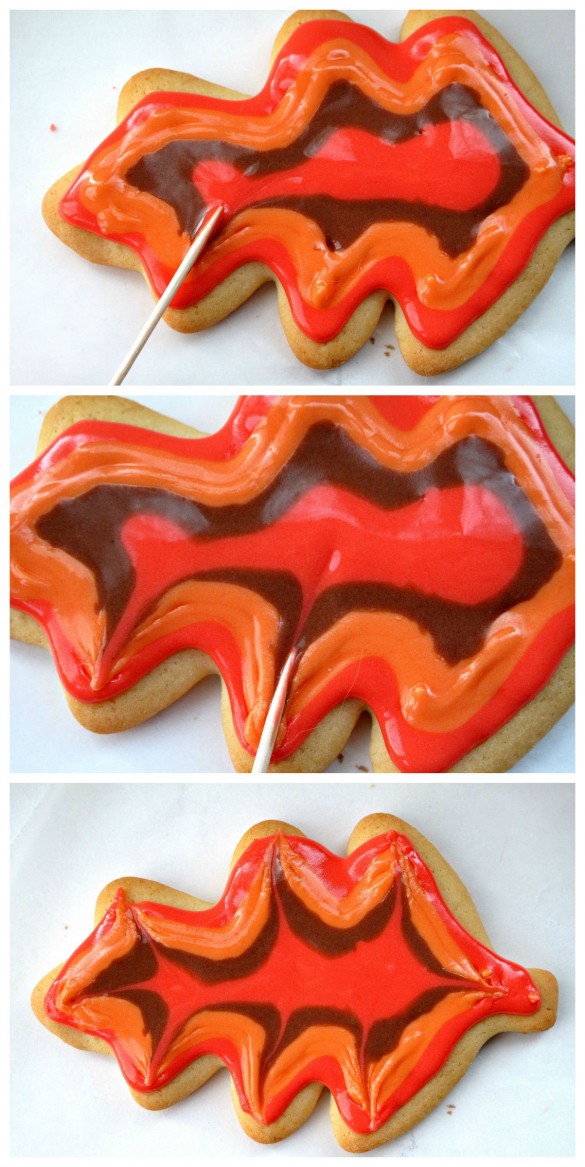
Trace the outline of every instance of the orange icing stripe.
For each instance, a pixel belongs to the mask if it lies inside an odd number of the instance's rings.
[[[239,912],[222,925],[215,923],[207,928],[200,926],[195,933],[189,926],[177,929],[176,921],[170,921],[148,906],[135,908],[137,924],[145,929],[155,942],[162,945],[169,944],[179,951],[201,956],[206,955],[211,959],[221,960],[243,954],[257,939],[268,920],[270,873],[268,867],[259,869],[252,881],[245,898],[239,906]]]

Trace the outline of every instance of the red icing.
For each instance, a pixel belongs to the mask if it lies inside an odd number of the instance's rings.
[[[421,201],[428,197],[429,173],[434,175],[434,201],[444,208],[466,211],[489,196],[496,185],[500,171],[497,156],[477,130],[465,129],[466,147],[474,154],[471,169],[467,158],[450,159],[447,150],[453,131],[450,124],[426,127],[420,137],[398,146],[382,142],[363,131],[346,129],[331,136],[317,157],[306,161],[299,167],[291,168],[276,186],[273,177],[247,177],[236,167],[223,162],[209,161],[196,166],[192,179],[210,207],[222,202],[228,216],[232,216],[251,204],[260,201],[269,192],[271,197],[295,195],[301,182],[304,197],[321,194],[325,186],[330,197],[347,198],[355,179],[356,164],[367,179],[369,197]],[[472,175],[474,167],[478,172],[474,182]]]

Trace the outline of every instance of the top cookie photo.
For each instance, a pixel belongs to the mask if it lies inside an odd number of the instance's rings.
[[[231,46],[236,57],[257,51],[275,14],[234,12],[234,25],[221,13],[170,14],[174,26],[186,25],[168,53],[169,35],[155,51],[169,66],[141,69],[120,89],[116,129],[92,135],[74,106],[63,111],[63,131],[81,121],[88,158],[52,184],[43,201],[43,218],[60,241],[95,264],[141,272],[154,299],[161,297],[209,210],[223,207],[217,229],[165,312],[165,321],[135,374],[137,380],[192,383],[262,382],[406,384],[462,370],[466,383],[569,383],[573,376],[572,269],[555,272],[554,286],[534,305],[574,235],[575,150],[539,80],[502,34],[478,14],[465,11],[412,11],[407,14],[378,12],[373,28],[340,12],[311,10],[289,16],[275,38],[272,57],[253,98],[216,81],[217,33],[225,44],[251,16],[249,41]],[[62,333],[91,340],[83,369],[70,350],[57,360],[59,380],[105,383],[113,371],[103,353],[127,348],[150,306],[127,270],[95,283],[95,268],[65,261],[66,252],[44,239],[43,248],[51,247],[51,280],[46,285]],[[519,50],[531,51],[531,16],[562,24],[565,57],[540,42],[540,54],[553,57],[548,80],[561,92],[572,47],[572,13],[514,13]],[[70,47],[79,44],[81,24],[96,34],[97,57],[102,60],[100,17],[107,19],[110,42],[116,35],[108,13],[60,13]],[[138,15],[154,31],[162,14],[124,13],[122,23]],[[176,69],[187,58],[209,81]],[[70,78],[81,68],[79,56],[67,62]],[[79,329],[72,323],[82,301]],[[194,19],[202,34],[190,38]]]

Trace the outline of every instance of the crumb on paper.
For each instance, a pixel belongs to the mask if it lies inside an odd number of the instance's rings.
[[[370,773],[368,767],[362,764],[357,764],[356,766],[356,770],[360,772],[366,773]]]
[[[58,127],[57,126],[54,122],[52,122],[49,127],[51,132],[53,133],[57,131]]]

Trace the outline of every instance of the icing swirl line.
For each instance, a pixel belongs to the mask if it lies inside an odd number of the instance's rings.
[[[136,569],[124,543],[124,530],[134,515],[161,518],[194,540],[195,558],[201,558],[207,545],[216,540],[229,540],[269,529],[277,537],[279,522],[322,483],[354,493],[385,511],[409,509],[431,492],[480,485],[500,499],[524,536],[523,556],[507,586],[501,586],[501,577],[483,568],[493,585],[487,598],[476,604],[464,604],[421,589],[397,586],[392,583],[350,581],[322,589],[313,600],[307,586],[301,586],[302,600],[291,576],[281,571],[276,577],[249,568],[211,569],[174,580],[230,580],[269,596],[278,610],[282,629],[276,667],[278,672],[294,643],[302,614],[303,618],[299,647],[303,650],[346,614],[356,609],[395,611],[412,619],[431,633],[441,658],[454,664],[480,650],[489,627],[501,613],[536,594],[560,567],[561,555],[532,506],[509,474],[498,450],[474,436],[452,446],[422,470],[409,473],[387,470],[331,423],[323,423],[311,428],[283,470],[261,494],[243,505],[209,506],[164,491],[120,485],[102,485],[59,503],[39,519],[35,528],[42,539],[84,563],[96,577],[100,607],[105,611],[108,638],[113,634],[136,591]],[[419,546],[419,575],[424,579],[430,570]],[[153,596],[149,609],[137,613],[136,623],[143,622],[161,595]],[[254,542],[247,555],[254,561]],[[417,520],[423,527],[425,518],[418,512]]]

